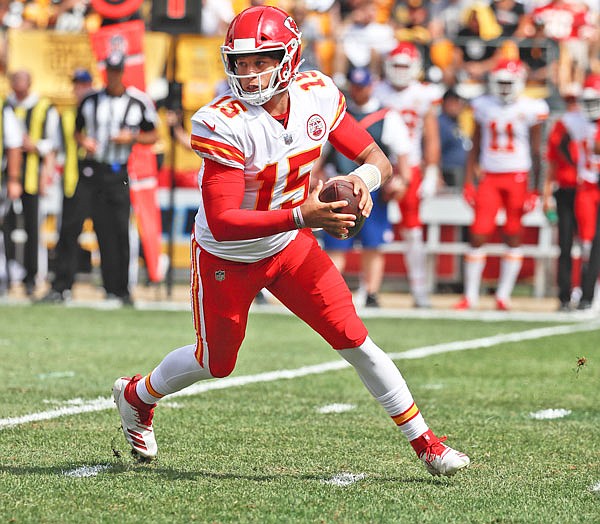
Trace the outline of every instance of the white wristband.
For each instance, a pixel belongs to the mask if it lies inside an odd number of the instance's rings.
[[[440,171],[438,166],[434,164],[428,164],[425,168],[422,180],[418,189],[418,196],[425,199],[433,197],[437,192],[438,187],[440,179]]]
[[[439,178],[440,174],[440,170],[437,164],[428,164],[425,168],[424,173],[424,177],[427,178],[435,178],[435,179]]]
[[[306,225],[304,221],[300,207],[301,206],[297,206],[292,209],[292,214],[294,222],[298,230],[306,227]]]
[[[365,183],[370,192],[377,190],[381,184],[381,173],[378,167],[372,164],[365,163],[357,168],[349,174],[357,176],[362,179]]]

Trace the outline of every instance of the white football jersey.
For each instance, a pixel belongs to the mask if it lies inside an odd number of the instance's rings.
[[[597,135],[598,122],[591,122],[586,119],[583,134],[584,136],[579,145],[578,179],[597,184],[600,176],[600,154],[594,153],[595,138]]]
[[[542,99],[520,98],[513,103],[503,104],[496,97],[489,95],[483,95],[472,101],[474,119],[481,127],[481,138],[479,164],[483,171],[494,173],[521,172],[528,172],[532,164],[530,145],[530,128],[548,118],[549,108],[546,102]]]
[[[252,210],[274,210],[293,207],[303,202],[309,194],[310,172],[330,134],[344,117],[346,110],[345,98],[330,78],[317,71],[301,72],[289,87],[290,111],[286,129],[261,107],[245,104],[228,92],[197,111],[192,118],[192,147],[200,156],[244,171],[245,193],[241,208]],[[207,224],[204,207],[201,201],[195,220],[195,236],[200,246],[216,256],[233,261],[254,262],[270,256],[280,251],[296,237],[297,229],[266,237],[247,240],[219,242],[215,240]],[[203,166],[199,173],[199,186],[202,186]]]
[[[433,106],[439,106],[442,95],[442,88],[435,84],[431,84],[414,81],[403,90],[396,90],[386,82],[378,84],[374,94],[385,107],[393,108],[400,113],[408,129],[410,141],[409,162],[410,167],[420,166],[423,160],[423,133],[425,116]]]

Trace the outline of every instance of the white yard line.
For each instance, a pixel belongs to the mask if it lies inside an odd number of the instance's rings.
[[[573,411],[566,409],[562,408],[558,408],[554,409],[550,408],[551,409],[546,409],[535,412],[532,412],[529,414],[530,418],[541,420],[549,420],[554,419],[563,418],[570,415]]]
[[[329,404],[321,407],[317,409],[317,412],[321,414],[328,414],[335,413],[333,414],[341,413],[354,410],[357,406],[355,404],[335,403],[333,404]]]
[[[75,478],[84,478],[93,477],[106,470],[110,469],[111,466],[107,464],[100,464],[102,465],[87,466],[83,466],[70,470],[62,472],[65,476]]]
[[[438,354],[490,347],[506,343],[518,342],[574,333],[578,332],[593,331],[600,329],[600,321],[584,323],[541,328],[468,340],[445,343],[417,348],[403,352],[390,354],[391,359],[416,359]],[[228,377],[213,381],[200,382],[174,394],[169,397],[192,396],[209,391],[244,386],[248,384],[270,382],[285,379],[290,379],[344,369],[350,366],[345,360],[340,360],[288,370],[279,370],[252,375]],[[0,419],[0,430],[7,428],[38,421],[49,420],[64,416],[100,411],[110,409],[114,406],[112,398],[98,398],[76,405],[71,405],[47,411]]]
[[[356,474],[344,472],[335,475],[329,479],[325,480],[321,480],[321,484],[327,484],[332,485],[338,487],[346,487],[362,480],[367,476],[364,473]]]

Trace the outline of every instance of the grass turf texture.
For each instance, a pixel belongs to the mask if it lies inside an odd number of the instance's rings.
[[[430,426],[439,434],[449,434],[449,444],[471,455],[472,466],[451,479],[430,477],[401,434],[367,392],[352,369],[224,389],[163,401],[155,417],[160,459],[149,465],[138,465],[129,458],[114,409],[76,415],[0,429],[0,516],[3,522],[340,522],[598,522],[600,499],[588,489],[600,481],[598,384],[600,332],[592,331],[397,362]],[[14,306],[0,308],[0,379],[3,385],[1,419],[47,410],[76,398],[87,400],[109,396],[112,383],[118,375],[149,371],[169,350],[192,341],[191,321],[188,313]],[[248,375],[339,360],[319,337],[294,317],[252,314],[235,375]],[[367,323],[374,339],[389,353],[435,344],[548,326],[542,323],[433,320],[369,319]],[[548,408],[572,409],[570,416],[555,420],[533,420],[529,413]],[[344,488],[323,482],[342,472],[366,475],[364,479]],[[357,408],[345,413],[322,415],[316,409],[334,403],[354,404]],[[90,478],[71,478],[64,474],[78,467],[107,467]],[[586,366],[577,368],[577,357],[588,358]],[[112,455],[112,446],[124,451],[120,459]]]

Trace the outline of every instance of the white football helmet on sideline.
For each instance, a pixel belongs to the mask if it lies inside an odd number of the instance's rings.
[[[418,79],[422,71],[422,60],[421,55],[417,47],[411,42],[400,42],[388,55],[385,60],[384,67],[385,76],[394,87],[401,88],[405,88],[412,82]]]
[[[583,111],[591,122],[600,120],[600,74],[596,73],[592,73],[587,76],[584,82],[580,100]]]
[[[229,84],[236,97],[251,105],[262,105],[275,95],[286,90],[297,74],[301,61],[301,33],[295,21],[284,11],[278,8],[269,6],[255,6],[244,10],[234,18],[230,25],[226,35],[224,44],[221,48],[221,54]],[[236,58],[241,55],[252,55],[266,53],[280,61],[277,67],[261,73],[246,75],[240,75],[236,73]],[[259,77],[263,75],[271,75],[268,86],[255,92],[247,92],[242,89],[240,82],[241,78]]]
[[[490,73],[488,79],[489,89],[490,93],[498,98],[505,103],[511,103],[524,91],[527,74],[524,64],[520,60],[514,59],[501,59]]]

